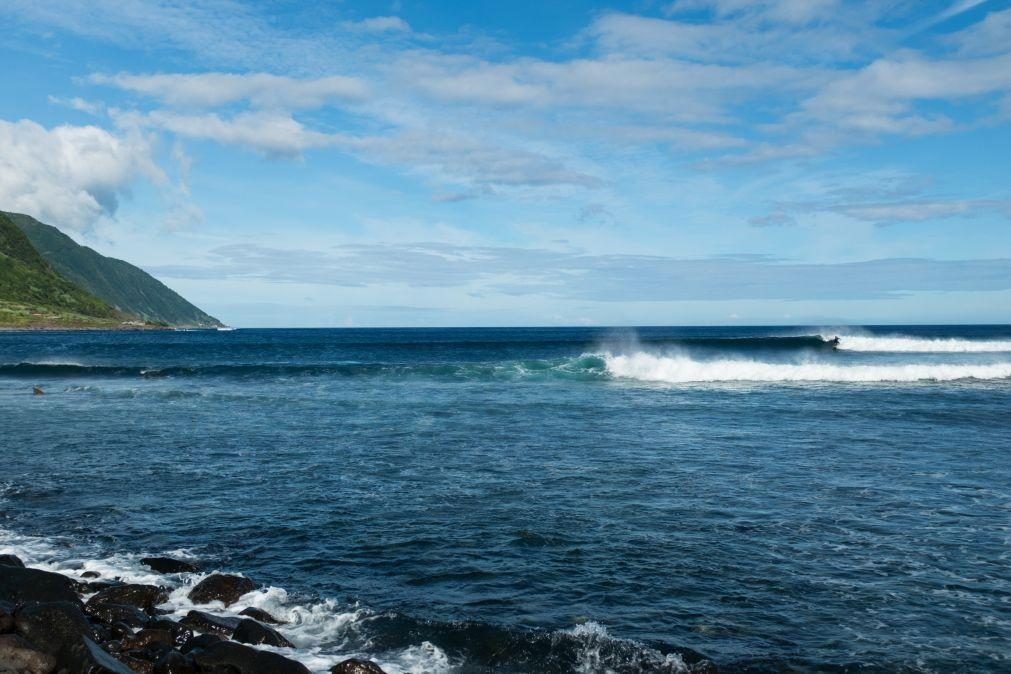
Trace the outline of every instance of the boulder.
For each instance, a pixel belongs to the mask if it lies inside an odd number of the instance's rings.
[[[187,573],[191,573],[198,572],[198,568],[191,563],[166,557],[145,557],[140,560],[142,564],[147,566],[156,572],[164,574]]]
[[[195,603],[204,604],[214,601],[221,601],[227,606],[235,602],[243,595],[256,589],[255,585],[252,580],[241,576],[220,574],[214,574],[202,580],[189,593],[189,599]]]
[[[263,644],[271,646],[292,648],[293,644],[274,629],[249,618],[244,618],[239,623],[232,635],[232,639],[239,642],[256,645]]]
[[[81,578],[88,579],[96,579],[101,577],[101,574],[98,572],[88,570],[90,571],[85,571],[81,573]]]
[[[380,667],[371,661],[351,658],[335,665],[329,670],[331,674],[387,674]]]
[[[183,645],[180,649],[182,653],[187,654],[197,650],[201,650],[224,640],[222,637],[216,634],[208,633],[194,636]]]
[[[194,651],[194,658],[201,669],[211,669],[215,667],[232,667],[241,674],[310,674],[308,669],[300,663],[271,652],[260,650],[229,641],[221,641],[198,651]]]
[[[0,634],[11,632],[14,630],[14,620],[15,604],[10,602],[0,601]]]
[[[151,621],[145,626],[149,629],[162,630],[168,631],[172,635],[173,645],[177,647],[181,646],[193,637],[193,631],[185,626],[166,618],[159,618]]]
[[[71,674],[134,674],[133,670],[110,655],[89,638],[85,637],[82,642],[73,648],[71,663],[61,666]]]
[[[108,625],[119,623],[125,624],[132,628],[143,627],[150,621],[151,617],[146,613],[137,607],[111,603],[94,603],[90,600],[85,606],[85,613],[96,620]]]
[[[71,579],[60,574],[34,569],[11,566],[0,566],[0,600],[16,603],[33,602],[56,602],[65,601],[80,605],[80,600],[77,594],[77,583]]]
[[[192,656],[185,655],[177,651],[170,651],[161,658],[155,665],[154,674],[198,674],[199,671],[195,661]]]
[[[247,607],[239,612],[239,615],[250,617],[263,623],[276,624],[285,624],[285,622],[276,618],[272,615],[264,610],[253,607]]]
[[[10,566],[22,568],[26,568],[22,560],[16,556],[11,554],[4,554],[0,556],[0,566]]]
[[[168,592],[164,587],[138,584],[124,584],[105,588],[89,599],[88,605],[107,604],[116,604],[136,607],[150,614],[154,614],[156,606],[168,600]]]
[[[222,635],[230,637],[237,627],[242,619],[234,617],[226,617],[216,616],[200,611],[190,610],[185,617],[180,620],[181,624],[193,629],[201,632]]]
[[[121,653],[114,656],[117,661],[127,666],[128,670],[137,674],[154,674],[155,668],[155,663],[141,658],[135,657],[134,654]]]
[[[70,602],[54,602],[50,603],[31,603],[24,606],[15,613],[15,628],[19,634],[27,639],[40,650],[55,657],[59,667],[74,671],[79,658],[75,652],[85,639],[94,640],[96,636],[78,604]]]
[[[154,644],[161,644],[172,648],[175,644],[173,635],[169,630],[153,629],[143,629],[136,633],[122,638],[120,647],[122,651],[142,650]]]
[[[56,657],[38,650],[30,643],[22,637],[12,634],[0,635],[0,672],[19,674],[51,674],[57,667]]]

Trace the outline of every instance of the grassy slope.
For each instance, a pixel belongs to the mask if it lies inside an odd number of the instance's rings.
[[[202,311],[146,272],[124,261],[103,256],[92,249],[78,244],[54,227],[44,224],[26,215],[8,213],[9,218],[27,235],[31,243],[58,273],[119,310],[147,320],[171,325],[212,327],[222,325],[218,320]]]
[[[58,275],[33,247],[27,236],[8,218],[0,212],[0,325],[18,327],[105,327],[118,326],[123,317],[112,307]]]

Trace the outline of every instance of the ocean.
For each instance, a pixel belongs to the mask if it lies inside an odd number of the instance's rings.
[[[298,648],[280,650],[320,672],[350,654],[371,658],[390,672],[840,672],[1011,672],[1011,326],[889,327],[856,328],[376,329],[0,333],[0,551],[73,576],[92,569],[104,575],[176,587],[166,608],[180,615],[193,607],[184,594],[198,575],[156,576],[138,562],[147,553],[195,559],[205,569],[244,573],[263,587],[230,609],[258,605],[290,621],[280,629]]]

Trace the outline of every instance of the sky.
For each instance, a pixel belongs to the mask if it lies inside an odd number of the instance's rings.
[[[137,264],[225,323],[245,327],[1009,323],[1011,315],[1011,0],[684,0],[649,2],[438,0],[355,1],[3,0],[0,4],[0,210],[29,213],[99,251]]]

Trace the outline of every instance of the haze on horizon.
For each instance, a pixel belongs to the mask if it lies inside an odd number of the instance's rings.
[[[236,326],[348,326],[939,323],[1009,322],[1011,282],[1011,2],[992,0],[845,2],[841,0],[704,0],[534,3],[415,1],[332,3],[128,0],[7,0],[0,7],[6,31],[0,50],[0,210],[28,213],[100,251],[141,266],[208,312]]]

